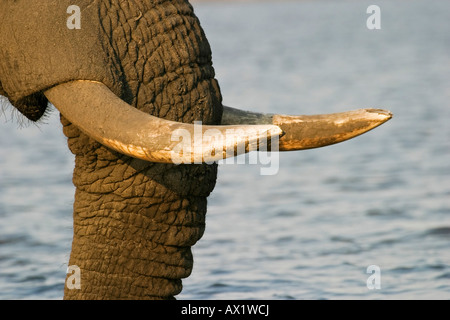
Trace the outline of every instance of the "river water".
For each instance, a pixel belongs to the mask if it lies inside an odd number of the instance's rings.
[[[233,3],[199,3],[194,6],[212,46],[215,67],[226,105],[257,111],[287,114],[307,114],[328,113],[363,108],[387,108],[395,114],[392,120],[371,132],[347,142],[321,149],[279,154],[278,165],[273,157],[272,166],[277,169],[275,175],[260,175],[263,165],[247,164],[221,164],[216,189],[210,197],[206,233],[193,249],[195,263],[192,275],[184,281],[184,289],[178,299],[450,299],[450,2],[445,0],[423,1],[346,1],[310,1]],[[73,187],[71,181],[73,158],[66,146],[56,111],[39,125],[25,124],[6,106],[0,118],[0,299],[61,299],[71,242]],[[368,30],[366,22],[370,15],[365,11],[373,3],[381,8],[381,30]],[[376,266],[378,270],[371,274],[369,266]]]

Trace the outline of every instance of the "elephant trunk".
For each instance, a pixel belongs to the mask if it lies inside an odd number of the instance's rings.
[[[81,273],[80,281],[81,289],[73,289],[65,288],[65,299],[171,299],[181,291],[182,287],[181,279],[187,277],[192,272],[193,262],[191,248],[202,236],[205,228],[206,198],[214,186],[214,180],[205,179],[202,186],[189,180],[189,176],[201,177],[216,173],[217,167],[201,165],[177,166],[152,163],[123,156],[102,146],[91,139],[62,117],[64,132],[69,139],[69,147],[76,156],[76,162],[73,180],[76,189],[74,207],[74,234],[69,265],[78,267]]]

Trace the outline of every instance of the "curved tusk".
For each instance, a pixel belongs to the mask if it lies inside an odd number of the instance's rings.
[[[240,125],[222,126],[196,125],[166,120],[146,114],[124,102],[102,83],[91,81],[75,81],[56,86],[46,91],[45,95],[54,106],[70,121],[91,137],[106,146],[126,155],[152,162],[169,163],[209,163],[248,152],[269,147],[272,139],[278,139],[283,133],[279,127],[274,125]]]
[[[228,107],[224,107],[224,111],[222,124],[240,124],[244,122],[254,124],[271,124],[279,126],[285,134],[279,141],[279,151],[290,151],[316,148],[338,143],[355,137],[375,128],[392,118],[392,113],[388,111],[379,109],[363,109],[339,113],[319,115],[303,115],[297,116],[264,114],[244,111]]]
[[[279,126],[286,134],[280,139],[279,144],[280,151],[287,151],[308,149],[321,147],[338,143],[358,136],[377,127],[392,118],[391,112],[379,109],[361,109],[357,110],[324,115],[298,116],[273,115],[273,124]]]

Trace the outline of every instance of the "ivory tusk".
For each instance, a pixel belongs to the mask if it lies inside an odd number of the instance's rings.
[[[280,151],[287,151],[308,149],[326,146],[338,143],[353,138],[371,130],[379,126],[392,118],[392,114],[388,111],[379,109],[361,109],[357,110],[324,115],[302,116],[291,116],[277,115],[273,116],[273,124],[278,126],[286,133],[284,137],[280,139],[279,144]]]
[[[112,149],[129,156],[153,162],[168,163],[209,163],[262,148],[267,149],[273,139],[278,139],[283,133],[279,127],[274,125],[239,125],[223,126],[195,125],[165,120],[145,113],[124,102],[102,83],[91,81],[73,81],[56,86],[46,91],[45,95],[54,106],[71,122],[92,138]]]
[[[279,141],[279,151],[290,151],[308,149],[321,147],[341,142],[355,137],[375,128],[392,118],[392,113],[388,111],[380,109],[362,109],[338,113],[318,115],[301,115],[297,116],[264,114],[244,111],[224,106],[223,125],[248,123],[255,124],[271,124],[279,126],[285,134]]]

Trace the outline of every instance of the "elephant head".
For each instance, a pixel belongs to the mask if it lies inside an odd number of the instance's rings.
[[[171,299],[182,290],[181,279],[189,276],[193,266],[191,247],[203,236],[208,196],[215,186],[217,166],[214,161],[249,151],[251,146],[269,146],[279,138],[279,151],[296,150],[319,147],[346,140],[370,130],[391,118],[390,112],[376,109],[359,110],[330,115],[304,116],[267,115],[243,111],[223,106],[220,90],[212,65],[210,46],[191,5],[185,0],[147,0],[143,1],[99,0],[17,0],[0,2],[0,92],[29,120],[38,121],[46,111],[49,101],[60,111],[63,130],[75,159],[73,180],[76,190],[73,210],[74,228],[72,248],[69,264],[78,266],[81,271],[81,290],[65,289],[65,299]],[[201,151],[209,147],[210,140],[202,140],[199,148],[186,148],[182,164],[173,163],[174,149],[179,141],[172,141],[173,133],[178,130],[189,133],[185,142],[194,146],[199,143],[195,137],[195,121],[203,122],[202,133],[209,129],[223,134],[232,129],[240,133],[236,139],[215,141],[214,152]],[[70,28],[67,23],[71,13],[68,8],[78,9],[78,27]]]

